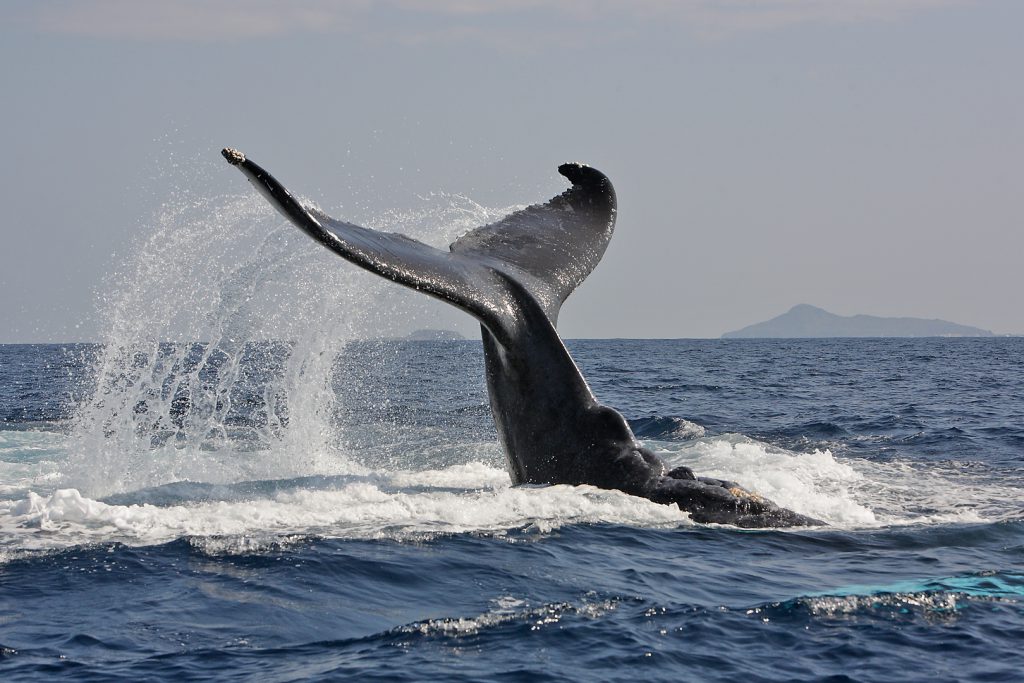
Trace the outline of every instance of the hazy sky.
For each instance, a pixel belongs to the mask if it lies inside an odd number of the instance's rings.
[[[0,7],[3,242],[0,275],[0,342],[96,339],[95,292],[161,204],[190,191],[204,197],[248,191],[240,175],[219,160],[220,147],[237,146],[299,192],[330,208],[359,200],[363,213],[410,205],[429,192],[461,193],[492,207],[544,201],[565,187],[555,168],[566,160],[584,161],[608,173],[618,190],[620,209],[617,231],[604,261],[564,307],[559,328],[566,337],[707,337],[772,317],[803,301],[838,313],[938,317],[1003,332],[1024,332],[1024,233],[1021,216],[1024,197],[1024,2],[1006,1],[873,0],[511,1],[371,1],[93,0],[62,2],[6,0]]]

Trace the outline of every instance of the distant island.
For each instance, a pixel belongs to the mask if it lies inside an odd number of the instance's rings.
[[[412,332],[405,337],[406,340],[417,341],[440,341],[465,340],[464,336],[457,332],[452,330],[434,329],[420,329]]]
[[[994,336],[991,331],[937,319],[926,319],[906,317],[883,317],[867,315],[840,316],[807,304],[799,304],[785,313],[770,320],[745,327],[739,330],[725,333],[721,338],[815,338],[838,337],[989,337]]]

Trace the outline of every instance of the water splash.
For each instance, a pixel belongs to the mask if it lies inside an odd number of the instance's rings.
[[[98,309],[106,332],[95,367],[96,389],[76,412],[63,484],[96,497],[182,480],[223,482],[358,471],[346,454],[334,415],[344,397],[334,392],[331,381],[336,361],[349,340],[375,334],[383,317],[415,321],[419,308],[391,284],[362,273],[310,242],[255,195],[203,198],[179,191],[143,229],[152,231],[133,248],[121,268],[107,279]],[[426,196],[419,211],[388,212],[363,222],[412,235],[436,244],[447,244],[460,233],[503,215],[455,194]]]
[[[775,447],[740,434],[725,434],[712,437],[702,437],[683,443],[661,442],[661,453],[670,467],[686,465],[703,475],[735,481],[782,506],[825,521],[831,525],[850,527],[877,526],[878,521],[871,509],[851,494],[851,489],[863,477],[845,462],[838,461],[827,451],[799,453]]]
[[[686,514],[673,507],[590,486],[512,487],[505,471],[478,464],[442,470],[338,477],[311,487],[308,481],[277,482],[274,490],[247,497],[219,496],[203,499],[118,504],[90,499],[74,489],[60,489],[46,497],[30,492],[22,500],[0,501],[0,550],[11,549],[44,551],[90,543],[120,542],[129,545],[151,545],[185,537],[209,553],[231,552],[238,547],[256,549],[255,543],[274,545],[281,536],[316,536],[324,538],[422,540],[445,534],[475,533],[502,536],[510,529],[524,529],[542,535],[566,525],[600,523],[666,528],[689,525]]]
[[[793,451],[766,443],[742,434],[723,434],[681,442],[650,442],[671,466],[686,465],[703,475],[735,481],[783,506],[825,521],[831,526],[843,528],[868,528],[922,524],[967,524],[1020,519],[1020,482],[964,476],[964,469],[956,463],[910,463],[899,461],[878,462],[854,457],[837,458],[830,450],[816,450],[810,453]]]

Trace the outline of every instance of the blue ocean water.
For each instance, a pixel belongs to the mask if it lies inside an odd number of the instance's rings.
[[[479,342],[253,342],[259,335],[228,333],[252,318],[224,294],[243,291],[253,272],[242,267],[210,305],[218,325],[206,324],[203,345],[135,341],[92,346],[0,346],[0,680],[378,680],[1017,681],[1024,664],[1024,339],[698,340],[580,340],[567,343],[600,400],[623,411],[645,443],[670,462],[738,481],[782,504],[828,522],[823,528],[755,531],[692,523],[676,509],[590,487],[510,487],[489,415]]]

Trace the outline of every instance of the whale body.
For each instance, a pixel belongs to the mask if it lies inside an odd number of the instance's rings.
[[[729,524],[744,527],[776,527],[821,524],[815,520],[779,506],[728,481],[696,476],[688,467],[668,469],[661,459],[639,443],[621,414],[597,401],[556,331],[558,313],[564,301],[591,272],[603,256],[614,230],[617,198],[610,180],[596,169],[580,164],[564,164],[557,170],[572,183],[569,189],[545,203],[527,208],[461,236],[445,252],[400,234],[368,229],[336,219],[300,203],[280,182],[237,150],[226,148],[222,153],[229,163],[239,168],[275,208],[309,236],[352,263],[388,279],[447,302],[480,321],[490,405],[513,484],[587,484],[680,506],[696,522]]]

